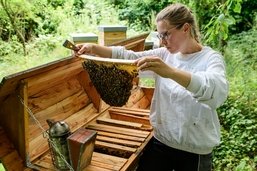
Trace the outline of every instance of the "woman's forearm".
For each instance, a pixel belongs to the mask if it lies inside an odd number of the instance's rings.
[[[93,45],[92,46],[92,50],[93,54],[95,54],[101,57],[110,58],[112,57],[112,48],[110,47],[103,46],[95,44]]]

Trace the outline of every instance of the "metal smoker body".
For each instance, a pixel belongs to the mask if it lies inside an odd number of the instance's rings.
[[[70,164],[69,154],[67,141],[67,137],[70,135],[71,135],[70,129],[67,123],[60,121],[55,122],[55,121],[48,119],[47,122],[50,127],[48,131],[47,132],[49,136],[48,143],[49,141],[49,146],[51,153],[53,163],[56,168],[60,170],[69,170],[69,165],[67,164]]]

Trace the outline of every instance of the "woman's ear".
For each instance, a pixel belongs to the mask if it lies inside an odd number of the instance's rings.
[[[183,32],[185,32],[185,33],[190,31],[190,24],[189,23],[185,23],[183,26]]]

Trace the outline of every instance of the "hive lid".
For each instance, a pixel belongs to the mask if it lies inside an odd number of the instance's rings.
[[[136,64],[135,63],[134,64],[135,60],[117,59],[109,58],[99,57],[87,55],[81,55],[78,57],[85,59],[83,60],[88,60],[93,61],[97,64],[101,64],[106,66],[110,66],[110,67],[115,65],[118,69],[125,70],[131,74],[137,76],[138,74],[138,72]]]

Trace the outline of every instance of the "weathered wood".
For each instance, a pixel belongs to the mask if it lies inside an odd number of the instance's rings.
[[[149,34],[150,33],[145,33],[129,38],[127,38],[127,39],[112,43],[110,46],[124,46],[126,49],[136,51],[143,51],[144,49],[144,44],[145,40]]]
[[[81,86],[82,85],[86,92],[88,96],[89,96],[98,112],[100,112],[101,108],[101,100],[100,96],[97,91],[90,79],[88,74],[87,71],[83,71],[85,72],[81,72],[78,76]]]
[[[109,154],[116,156],[128,158],[131,155],[136,152],[137,149],[136,148],[128,147],[121,145],[105,142],[99,141],[98,141],[98,139],[95,143],[95,150],[98,151]]]
[[[128,121],[137,123],[141,123],[145,125],[150,125],[150,123],[149,118],[142,117],[130,115],[131,114],[127,114],[116,112],[110,112],[110,115],[112,119],[115,119],[124,121]]]
[[[11,171],[15,171],[24,170],[23,160],[20,158],[16,150],[14,151],[13,151],[5,156],[1,159],[2,163],[4,163],[4,166],[6,170]]]
[[[129,98],[127,103],[126,103],[124,107],[128,108],[132,108],[130,107],[133,106],[137,101],[141,99],[144,95],[143,91],[139,88],[137,86],[137,88],[133,90],[130,97]]]
[[[93,153],[92,162],[94,162],[103,163],[109,165],[114,166],[112,167],[118,166],[120,168],[126,163],[127,159],[115,156],[104,154],[95,152]],[[94,165],[93,163],[92,165]]]
[[[88,122],[95,118],[98,114],[95,112],[97,112],[92,103],[75,113],[71,116],[63,120],[64,121],[68,124],[72,132],[75,131],[86,124]],[[30,135],[30,152],[31,160],[33,160],[43,154],[48,148],[48,144],[47,139],[43,137],[42,132],[42,130],[37,126],[39,125],[34,124],[34,128],[33,129],[31,125],[30,129],[38,130],[33,132],[35,134]],[[49,127],[48,124],[44,121],[45,122],[41,124],[46,131]]]
[[[143,96],[141,99],[132,106],[130,107],[133,108],[143,108],[144,109],[150,107],[150,103],[151,103],[146,96]]]
[[[88,97],[86,93],[82,90],[75,94],[66,98],[63,100],[49,107],[44,110],[34,114],[37,119],[42,122],[43,121],[44,121],[47,119],[62,120],[72,115],[89,104],[90,102]]]
[[[136,142],[144,142],[145,140],[144,138],[136,137],[128,135],[122,135],[120,134],[107,132],[101,131],[98,130],[97,133],[99,136],[102,136],[116,138],[126,140],[128,140]]]
[[[28,95],[32,95],[37,93],[45,89],[47,89],[53,86],[58,84],[64,80],[73,76],[76,75],[82,71],[83,71],[82,65],[80,60],[73,63],[69,64],[68,64],[65,66],[60,67],[53,70],[48,71],[44,73],[39,74],[33,77],[26,79],[26,80],[28,83],[28,87],[30,94]]]
[[[122,134],[125,135],[131,135],[137,137],[141,137],[146,138],[149,134],[149,132],[145,131],[131,129],[118,127],[113,126],[109,126],[101,124],[91,124],[87,126],[87,128],[97,130],[109,132]]]
[[[141,87],[142,91],[143,89],[144,94],[147,98],[150,102],[151,101],[153,96],[154,90],[154,88]]]
[[[2,127],[0,127],[0,159],[9,153],[10,153],[15,150],[14,146],[13,145],[8,138],[5,133]]]
[[[83,89],[79,82],[76,78],[72,78],[62,83],[47,89],[42,90],[39,92],[35,94],[28,97],[28,101],[29,107],[33,113],[36,113],[45,109],[51,106],[80,91],[83,90]]]
[[[97,123],[109,125],[119,126],[131,128],[136,128],[138,129],[142,127],[144,125],[142,124],[136,123],[132,123],[130,122],[117,120],[108,118],[100,117],[98,117],[96,121],[97,121]]]
[[[122,107],[113,107],[113,106],[109,109],[107,110],[122,110],[127,112],[125,113],[130,112],[136,113],[135,116],[138,112],[142,113],[146,113],[149,117],[149,114],[150,110],[148,109],[142,109],[136,108],[138,109],[134,108]]]
[[[74,170],[79,171],[81,171],[88,166],[91,162],[95,142],[96,138],[96,132],[91,130],[88,130],[84,128],[80,128],[68,137],[67,140],[68,145],[69,153],[71,164]]]
[[[135,170],[136,167],[138,163],[140,156],[139,154],[135,153],[133,153],[125,164],[121,169],[120,171],[128,171]],[[147,137],[145,141],[137,150],[143,152],[143,150],[144,150],[146,146],[149,142],[153,136],[153,135],[152,131],[151,134]]]
[[[80,60],[82,60],[78,58],[69,57],[65,58],[58,60],[33,68],[29,69],[25,71],[20,72],[4,77],[1,83],[0,84],[0,105],[7,97],[7,96],[15,92],[15,91],[19,85],[21,80],[37,75],[54,69],[77,61]]]
[[[135,148],[140,146],[141,144],[142,143],[127,140],[123,140],[115,138],[106,137],[104,136],[98,135],[97,138],[98,141],[107,142],[115,144],[123,145],[124,146],[133,147]]]
[[[139,111],[138,109],[132,108],[127,110],[127,108],[121,109],[123,108],[117,108],[113,107],[107,110],[111,113],[112,112],[116,112],[121,113],[128,114],[136,116],[145,117],[149,117],[149,110]],[[136,110],[131,110],[131,109],[135,109]]]

